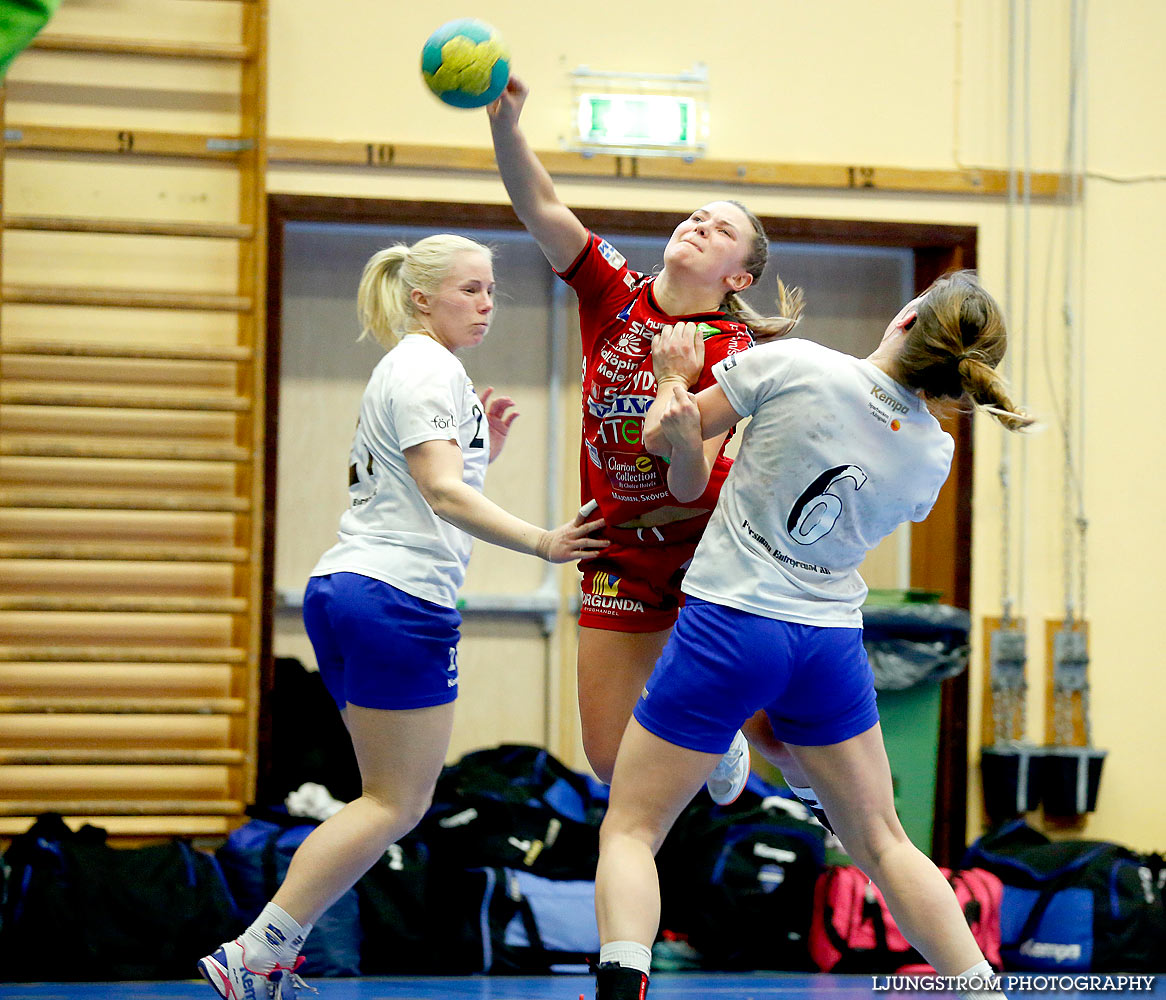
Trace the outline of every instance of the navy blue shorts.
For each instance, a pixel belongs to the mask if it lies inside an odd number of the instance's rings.
[[[778,739],[797,745],[831,745],[865,732],[878,721],[872,672],[862,643],[862,629],[813,626],[772,619],[688,596],[675,628],[633,713],[645,729],[675,745],[702,752],[724,753],[741,725],[759,709],[765,709]]]
[[[304,597],[303,617],[325,687],[342,710],[347,704],[376,709],[411,709],[453,702],[457,696],[458,675],[456,653],[461,617],[457,611],[408,594],[384,582],[354,573],[336,573],[310,578]]]

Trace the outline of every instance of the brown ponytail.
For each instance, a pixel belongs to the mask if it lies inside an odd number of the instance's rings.
[[[959,400],[967,397],[1001,422],[1008,430],[1019,431],[1030,426],[1036,421],[1017,407],[1010,398],[1004,380],[994,371],[1004,356],[1007,338],[1001,310],[971,271],[957,271],[941,277],[929,287],[919,301],[916,322],[910,329],[898,360],[899,380],[933,400]]]

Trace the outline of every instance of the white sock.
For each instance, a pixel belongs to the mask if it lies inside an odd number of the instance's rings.
[[[613,962],[623,967],[635,969],[646,975],[650,974],[651,950],[647,947],[635,941],[614,941],[602,945],[599,958],[600,963]]]
[[[996,985],[996,974],[987,960],[983,960],[961,974],[959,978],[968,982],[971,988],[959,991],[963,1000],[1000,1000],[1006,996]]]
[[[253,972],[266,974],[277,966],[291,968],[294,964],[313,925],[309,924],[302,926],[276,904],[269,902],[261,913],[239,938],[245,949],[247,965]]]

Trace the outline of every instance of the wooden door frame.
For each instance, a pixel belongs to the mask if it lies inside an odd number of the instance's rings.
[[[436,231],[451,228],[523,229],[509,205],[268,194],[268,212],[266,433],[263,580],[262,700],[270,694],[274,670],[272,654],[278,419],[281,360],[282,292],[285,226],[294,221],[420,226]],[[911,586],[941,591],[944,602],[966,609],[970,607],[971,579],[972,422],[970,413],[961,413],[944,423],[956,442],[952,472],[929,519],[912,527]],[[771,240],[838,246],[874,246],[911,249],[914,256],[915,285],[918,292],[947,269],[976,267],[977,231],[974,226],[921,223],[764,217],[760,217]],[[942,684],[936,796],[931,856],[939,863],[954,867],[965,848],[967,794],[968,680],[966,671]],[[576,209],[576,213],[585,226],[604,234],[667,236],[681,213],[614,209]],[[269,745],[270,721],[261,713],[261,748]]]

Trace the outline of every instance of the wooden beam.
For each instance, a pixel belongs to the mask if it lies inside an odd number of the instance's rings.
[[[82,217],[58,217],[19,215],[4,217],[4,228],[10,230],[82,233],[240,239],[249,239],[254,237],[254,227],[238,223],[205,223],[86,218]]]
[[[884,192],[911,192],[968,196],[1006,197],[1010,173],[995,168],[921,169],[872,165],[800,163],[658,157],[633,157],[599,153],[591,155],[548,149],[537,154],[553,176],[668,181],[675,183]],[[493,152],[485,147],[446,146],[378,141],[269,138],[266,143],[268,163],[297,163],[389,169],[449,170],[497,175]],[[6,147],[11,150],[70,151],[229,159],[250,148],[250,141],[237,136],[216,136],[146,130],[130,130],[13,124],[6,129]],[[1071,177],[1056,172],[1033,172],[1029,179],[1031,195],[1035,200],[1069,199],[1073,192]]]
[[[62,800],[46,798],[34,800],[0,800],[0,816],[27,816],[34,817],[49,810],[67,814],[83,816],[106,815],[144,816],[149,815],[214,815],[231,816],[243,814],[244,804],[240,801],[208,799],[177,800],[123,799]]]
[[[240,766],[245,757],[243,750],[227,748],[149,749],[135,748],[84,749],[58,748],[45,749],[27,748],[0,748],[0,764],[25,765],[31,764],[58,765],[92,764],[97,765],[141,764],[210,765]]]
[[[252,358],[251,349],[242,345],[121,344],[110,343],[45,340],[22,340],[7,338],[0,346],[0,354],[12,356],[54,356],[164,360],[184,360],[246,362]]]
[[[250,498],[226,495],[158,493],[151,488],[137,492],[112,490],[6,486],[0,488],[0,508],[134,510],[163,510],[177,512],[222,511],[247,514],[251,508]]]
[[[245,658],[243,650],[235,648],[184,647],[100,646],[0,646],[0,662],[125,663],[167,664],[208,663],[221,664],[242,663]]]
[[[18,124],[12,123],[5,126],[5,146],[10,151],[30,150],[56,152],[78,152],[135,156],[156,156],[233,161],[252,146],[251,140],[231,135],[216,135],[150,130]]]
[[[30,43],[29,48],[56,52],[78,52],[107,55],[131,55],[151,57],[167,57],[206,60],[237,61],[248,59],[253,53],[248,46],[234,43],[188,42],[172,42],[163,40],[107,38],[54,33],[50,32],[38,36]]]
[[[57,286],[44,286],[4,285],[3,300],[8,303],[91,306],[97,307],[134,308],[169,310],[174,309],[220,312],[248,312],[252,307],[251,297],[226,294],[178,292],[129,289],[109,289]]]
[[[0,713],[15,714],[65,713],[72,714],[170,714],[239,715],[245,710],[243,698],[173,698],[161,697],[139,698],[82,698],[66,695],[58,697],[0,697]]]
[[[159,409],[159,410],[244,411],[250,408],[251,402],[248,398],[222,393],[168,391],[125,386],[119,389],[93,388],[83,384],[64,385],[35,382],[0,382],[0,403],[34,405]]]
[[[156,561],[238,563],[246,562],[249,558],[247,550],[243,547],[170,544],[82,543],[39,541],[0,542],[0,558],[118,561]]]
[[[252,457],[249,450],[238,446],[199,441],[185,441],[168,439],[67,436],[10,433],[0,438],[0,455],[32,457],[99,458],[137,459],[182,461],[247,462]]]
[[[24,595],[0,594],[0,610],[8,611],[94,612],[159,613],[209,613],[242,614],[247,612],[247,601],[240,597],[212,598],[207,597],[109,596],[91,596],[85,597],[53,595]]]
[[[672,181],[676,183],[895,192],[912,192],[1001,197],[1008,194],[1009,173],[1005,170],[984,168],[942,169],[916,169],[888,166],[767,162],[746,160],[686,159],[675,157],[633,157],[599,153],[590,156],[558,150],[543,150],[537,154],[552,176]],[[313,139],[268,138],[268,162],[300,163],[381,168],[448,170],[497,174],[493,151],[484,147],[458,147],[386,142],[336,141]],[[1043,200],[1068,197],[1070,178],[1059,173],[1037,172],[1030,175],[1032,198]]]

